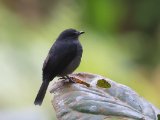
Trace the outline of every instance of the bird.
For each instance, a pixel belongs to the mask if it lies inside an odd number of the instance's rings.
[[[50,82],[51,81],[56,77],[68,78],[70,81],[68,74],[71,74],[80,64],[83,51],[82,45],[81,44],[79,40],[79,36],[85,32],[83,31],[77,31],[76,29],[70,28],[61,32],[60,34],[50,49],[46,58],[43,64],[42,71],[42,83],[37,95],[34,102],[35,105],[41,105],[45,96],[46,92],[47,89]]]

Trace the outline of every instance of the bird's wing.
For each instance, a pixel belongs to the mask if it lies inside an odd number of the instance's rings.
[[[52,48],[51,49],[47,57],[44,62],[43,67],[43,77],[47,76],[48,77],[47,75],[52,76],[50,77],[54,77],[65,69],[76,56],[77,50],[77,46],[73,44],[68,45],[62,44],[61,45],[57,45],[56,47],[56,45]],[[50,78],[52,79],[54,78]]]
[[[43,64],[42,70],[44,70],[44,69],[47,64],[50,57],[50,54],[48,54]]]

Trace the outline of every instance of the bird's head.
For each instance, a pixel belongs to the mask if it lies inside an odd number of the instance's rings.
[[[67,40],[72,39],[73,39],[77,40],[80,35],[84,33],[83,31],[78,31],[74,29],[70,28],[71,29],[67,29],[62,32],[59,36],[59,39],[69,39]]]

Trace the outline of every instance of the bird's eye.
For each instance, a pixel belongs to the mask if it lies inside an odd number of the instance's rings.
[[[77,34],[77,31],[74,31],[76,32],[72,32],[75,34]]]
[[[77,31],[71,33],[72,36],[76,36],[78,34]]]

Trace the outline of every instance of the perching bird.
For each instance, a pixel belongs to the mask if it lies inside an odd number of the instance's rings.
[[[64,77],[66,76],[71,73],[78,67],[81,61],[82,54],[83,50],[81,45],[78,39],[80,35],[84,33],[85,32],[81,31],[80,32],[74,29],[66,29],[61,33],[55,42],[52,46],[43,64],[43,69],[42,67],[43,75],[43,79],[42,84],[41,86],[34,102],[35,105],[41,105],[45,96],[47,88],[48,88],[49,82],[53,80],[56,76]]]

